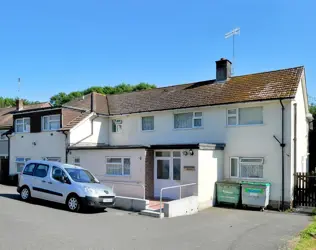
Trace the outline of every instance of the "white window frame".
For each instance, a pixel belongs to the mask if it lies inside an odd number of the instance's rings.
[[[80,166],[81,165],[80,162],[80,158],[81,157],[77,156],[75,157],[74,158],[74,165],[76,166]]]
[[[146,132],[154,131],[155,129],[155,120],[154,116],[143,116],[141,118],[141,131]],[[153,120],[153,128],[150,130],[144,130],[143,127],[143,118],[148,118],[151,117]]]
[[[5,136],[1,136],[2,134],[8,131],[9,130],[0,130],[0,141],[4,141],[8,140],[7,136],[3,135]]]
[[[260,108],[258,107],[262,108],[262,113],[263,111],[263,107],[261,106],[254,106],[252,107],[235,108],[228,108],[226,111],[226,122],[227,126],[231,127],[238,126],[254,126],[263,125],[263,121],[262,123],[254,124],[244,124],[240,125],[239,122],[239,110],[245,108]],[[236,117],[236,124],[232,125],[231,126],[228,122],[228,118],[231,117]],[[231,110],[235,110],[236,112],[236,114],[231,114],[227,113]]]
[[[256,159],[256,160],[260,159],[261,161],[261,163],[258,162],[258,165],[263,165],[263,172],[264,170],[264,157],[230,157],[229,160],[229,166],[230,178],[239,179],[256,180],[263,180],[264,178],[265,177],[259,178],[245,177],[241,177],[240,170],[241,172],[241,164],[247,165],[247,163],[241,163],[241,160],[245,159],[247,160]],[[237,159],[237,176],[232,176],[231,173],[231,165],[232,159]],[[248,165],[254,165],[256,164],[252,164],[248,163]]]
[[[181,130],[194,129],[198,129],[203,128],[203,112],[201,111],[193,111],[195,112],[191,111],[193,112],[188,112],[174,113],[173,116],[173,124],[174,130]],[[175,125],[175,115],[184,114],[189,114],[187,113],[191,113],[193,114],[192,117],[192,123],[190,128],[176,128]],[[201,121],[201,126],[194,126],[194,121],[198,119],[202,120]],[[201,113],[201,116],[196,116],[196,113]]]
[[[106,157],[105,162],[105,167],[106,167],[105,171],[105,175],[108,176],[114,176],[112,177],[119,176],[123,177],[126,176],[131,176],[131,167],[132,163],[131,161],[131,157],[115,156],[111,156],[113,157]],[[121,173],[122,173],[121,175],[117,174],[107,174],[107,164],[118,165],[122,166],[121,167]],[[129,174],[124,174],[124,159],[129,159],[130,163],[130,169]],[[121,159],[121,162],[119,163],[108,163],[107,160],[112,158]]]
[[[30,131],[31,122],[30,117],[26,117],[22,118],[19,118],[15,119],[15,133],[29,133]],[[21,121],[23,122],[18,124],[21,125],[23,125],[23,131],[21,132],[17,131],[17,123],[19,122]],[[25,120],[29,120],[29,125],[28,129],[25,129]]]
[[[53,114],[55,115],[51,115],[43,116],[41,117],[41,121],[42,131],[54,131],[60,129],[60,124],[61,118],[59,114]],[[49,124],[53,122],[59,122],[59,128],[55,129],[52,129]],[[45,118],[48,118],[48,127],[46,130],[44,124]],[[50,119],[55,116],[59,118],[57,119]]]
[[[56,162],[61,162],[62,158],[61,160],[61,157],[57,157],[51,156],[49,157],[42,157],[43,160],[48,161],[54,161],[52,162],[56,161],[54,162],[58,161]]]
[[[123,127],[123,120],[121,119],[112,119],[111,126],[112,133],[122,133]],[[113,131],[113,125],[115,124],[116,131]]]
[[[15,157],[15,163],[16,171],[17,173],[21,173],[22,172],[25,165],[27,161],[31,160],[31,158],[29,157],[18,156],[20,157]],[[24,164],[24,165],[21,170],[22,171],[18,171],[17,165],[18,163],[20,164]],[[22,160],[20,161],[16,160],[19,158],[23,158],[23,162]]]

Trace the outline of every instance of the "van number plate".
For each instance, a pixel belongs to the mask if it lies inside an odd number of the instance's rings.
[[[112,202],[114,200],[110,198],[107,199],[103,199],[104,204],[105,203],[108,202]]]

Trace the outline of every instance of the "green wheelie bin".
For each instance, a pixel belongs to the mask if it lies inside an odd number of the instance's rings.
[[[237,207],[240,202],[241,186],[240,182],[236,181],[226,180],[222,180],[224,181],[217,181],[216,184],[217,204],[231,204]]]

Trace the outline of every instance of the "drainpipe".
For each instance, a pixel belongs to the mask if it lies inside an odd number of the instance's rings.
[[[284,109],[285,109],[281,98],[280,101],[282,113],[281,120],[282,118],[282,134],[281,143],[280,145],[282,149],[282,156],[281,154],[282,160],[282,206],[282,210],[284,210],[284,171],[284,146],[285,148],[284,139]]]
[[[69,150],[67,144],[67,140],[68,136],[67,132],[63,131],[62,132],[65,136],[65,144],[66,148],[65,153],[65,163],[68,163],[68,154]]]
[[[293,142],[294,146],[293,144],[294,150],[294,174],[296,173],[297,169],[297,153],[296,155],[297,149],[297,105],[295,102],[294,107],[294,135]]]

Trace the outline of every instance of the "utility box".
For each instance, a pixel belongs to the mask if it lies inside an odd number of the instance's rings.
[[[225,181],[218,181],[217,180],[216,185],[217,203],[219,204],[224,203],[229,204],[233,204],[236,208],[240,202],[241,186],[240,182],[238,182],[227,180],[223,180]]]
[[[260,182],[242,181],[241,185],[242,187],[242,205],[244,206],[257,207],[262,209],[262,211],[268,206],[270,197],[270,188],[271,184],[267,182]]]

